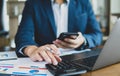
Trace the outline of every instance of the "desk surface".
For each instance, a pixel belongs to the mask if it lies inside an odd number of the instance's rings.
[[[87,73],[83,75],[80,76],[120,76],[120,63],[116,64],[100,69],[89,73]]]

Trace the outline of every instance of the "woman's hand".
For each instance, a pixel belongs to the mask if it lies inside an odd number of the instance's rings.
[[[60,53],[57,47],[53,44],[47,44],[49,45],[39,46],[41,47],[33,46],[29,46],[25,48],[24,53],[28,56],[29,56],[31,60],[36,61],[46,61],[48,63],[55,65],[59,64],[57,63],[61,61],[61,58],[59,56]]]

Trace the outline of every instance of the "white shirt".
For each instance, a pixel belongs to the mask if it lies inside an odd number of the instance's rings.
[[[68,13],[69,1],[71,0],[67,0],[67,3],[64,3],[60,5],[54,2],[54,0],[51,0],[52,4],[52,8],[54,16],[55,22],[57,29],[57,39],[59,37],[60,33],[64,32],[68,32]],[[70,49],[65,49],[59,48],[59,50],[65,51],[72,50]]]
[[[52,8],[54,16],[55,22],[57,29],[57,38],[60,34],[60,33],[64,32],[68,32],[68,10],[69,4],[69,0],[67,0],[67,3],[64,3],[60,5],[54,2],[54,0],[51,0]]]

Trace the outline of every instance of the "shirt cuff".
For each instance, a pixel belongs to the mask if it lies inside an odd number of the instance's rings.
[[[88,47],[88,43],[85,37],[83,37],[84,39],[84,43],[79,47],[74,50],[81,50],[89,48]]]
[[[23,49],[27,47],[31,45],[25,45],[27,46],[23,46],[19,51],[19,53],[23,55],[24,56],[26,56],[23,51],[25,50]]]

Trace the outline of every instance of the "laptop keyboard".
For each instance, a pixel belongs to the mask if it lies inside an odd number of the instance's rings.
[[[78,54],[74,55],[66,56],[62,58],[62,62],[58,63],[59,64],[55,66],[55,65],[50,64],[46,64],[47,69],[55,76],[63,76],[72,75],[81,74],[81,72],[84,72],[92,70],[93,65],[94,65],[99,53],[95,54],[96,55],[91,54],[94,56],[89,55],[91,56],[87,56],[87,58],[82,58],[82,59],[77,56],[80,56],[81,54],[80,55]],[[70,57],[72,58],[69,58]]]
[[[85,71],[87,69],[85,68],[70,62],[65,61],[63,62],[58,63],[58,65],[57,66],[50,64],[46,64],[46,66],[50,72],[54,74],[55,76],[59,76],[60,75],[61,76],[63,74],[75,73],[74,74],[76,73],[77,75],[77,72],[81,71]]]
[[[87,70],[87,71],[91,70],[97,58],[98,57],[93,57],[95,56],[83,59],[72,61],[63,61],[59,63],[58,64],[57,66],[50,64],[46,64],[46,66],[50,72],[57,76],[63,74],[72,73],[76,73],[76,74],[80,72],[80,71],[84,71]]]
[[[94,65],[95,62],[98,56],[93,56],[88,58],[77,60],[73,61],[74,63],[74,64],[85,67],[86,68],[88,69],[86,70],[91,70]]]

